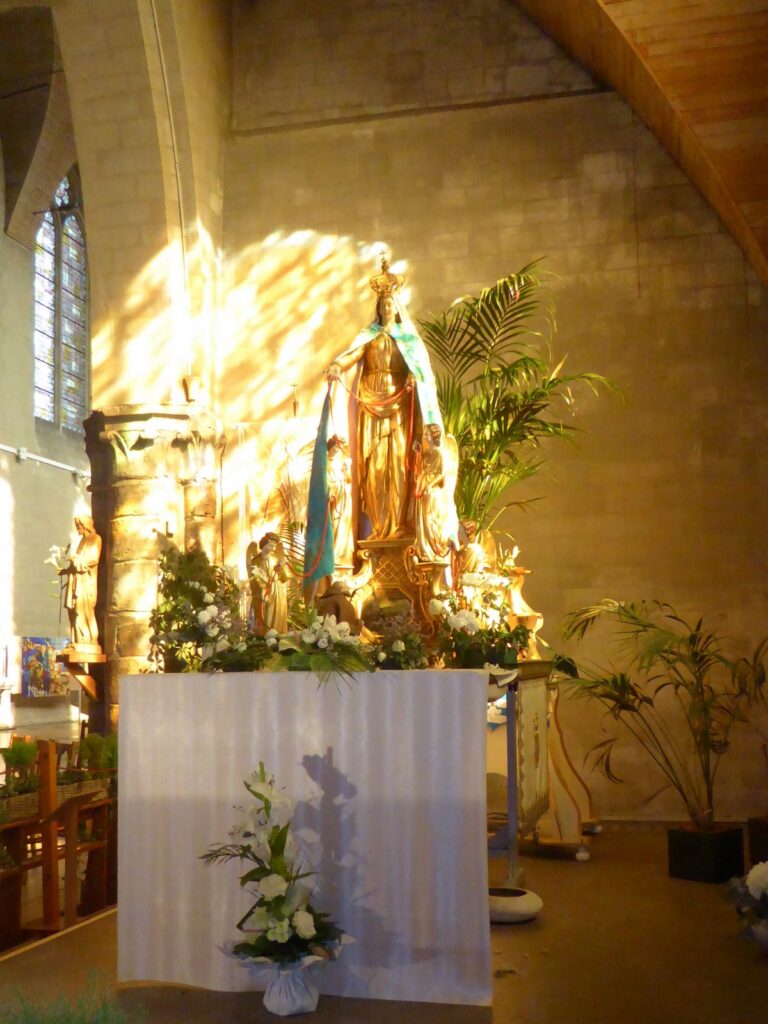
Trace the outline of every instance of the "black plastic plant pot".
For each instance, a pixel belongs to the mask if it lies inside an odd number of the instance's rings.
[[[669,828],[667,833],[668,841],[668,870],[670,877],[700,882],[721,883],[744,873],[744,839],[742,826],[717,825],[710,831],[701,831],[689,827]]]

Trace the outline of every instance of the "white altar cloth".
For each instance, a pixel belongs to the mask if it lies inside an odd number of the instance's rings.
[[[246,970],[217,948],[240,937],[235,925],[252,901],[238,889],[239,862],[207,867],[197,858],[214,842],[223,842],[238,817],[232,806],[250,801],[241,781],[262,762],[298,804],[294,824],[314,849],[311,866],[319,871],[314,905],[330,914],[357,943],[345,947],[339,961],[313,969],[321,992],[358,997],[486,1005],[492,1000],[487,886],[485,748],[487,673],[480,670],[360,673],[350,685],[342,681],[319,687],[316,676],[304,673],[130,675],[121,681],[120,740],[118,981],[158,981],[230,991],[257,987]]]

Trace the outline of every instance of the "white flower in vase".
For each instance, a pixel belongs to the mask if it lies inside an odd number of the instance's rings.
[[[312,938],[316,933],[315,921],[312,914],[305,910],[298,910],[293,916],[292,923],[299,937],[306,939]]]
[[[310,645],[314,645],[318,638],[316,633],[311,629],[302,631],[301,636],[301,641]]]
[[[320,635],[317,640],[317,644],[318,648],[323,649],[327,649],[329,646],[329,640],[326,636]]]
[[[275,874],[271,874],[258,881],[258,890],[265,899],[272,900],[287,893],[288,883],[281,875]]]
[[[428,607],[429,613],[434,617],[443,616],[445,613],[445,605],[440,601],[434,598],[430,600]]]
[[[405,652],[405,643],[399,639],[395,639],[392,644],[392,651],[398,653]]]

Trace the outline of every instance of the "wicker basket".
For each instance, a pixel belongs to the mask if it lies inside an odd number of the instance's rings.
[[[40,795],[39,791],[33,792],[0,799],[0,824],[28,818],[40,817]],[[57,786],[56,805],[59,806],[71,797],[85,793],[95,793],[95,800],[108,797],[107,785],[103,779],[94,779]]]
[[[0,799],[0,823],[39,816],[39,791],[29,793],[22,794]]]

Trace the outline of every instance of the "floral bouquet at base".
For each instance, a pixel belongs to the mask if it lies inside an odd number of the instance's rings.
[[[737,913],[745,927],[745,931],[753,937],[764,950],[768,951],[768,860],[755,864],[745,877],[732,879],[729,884],[730,896],[735,905]]]
[[[505,668],[516,664],[527,647],[529,638],[529,631],[523,624],[510,628],[501,614],[495,623],[488,618],[487,611],[483,614],[471,608],[461,608],[453,596],[442,600],[434,599],[429,602],[429,612],[437,621],[437,644],[447,666],[461,668],[481,668],[488,665]]]
[[[411,618],[402,614],[374,620],[370,624],[371,628],[378,636],[372,647],[373,661],[377,668],[384,669],[410,670],[427,668],[429,661],[428,654],[419,625]]]
[[[359,636],[353,634],[349,623],[337,621],[335,615],[319,616],[312,612],[308,612],[306,624],[287,634],[280,635],[274,630],[269,630],[265,637],[266,646],[279,657],[273,658],[273,665],[277,669],[301,670],[315,672],[323,683],[334,673],[347,677],[357,671],[370,671],[373,667],[368,646],[362,643]]]
[[[243,784],[255,802],[242,811],[242,820],[230,831],[230,843],[213,845],[200,857],[208,865],[238,859],[247,869],[240,877],[240,884],[255,901],[236,925],[245,937],[224,950],[247,965],[275,965],[280,971],[271,977],[264,1000],[269,1011],[284,1015],[303,1011],[295,1007],[300,1003],[307,1009],[314,1009],[317,1003],[317,989],[302,969],[314,963],[336,959],[342,945],[353,941],[330,918],[311,905],[312,885],[307,882],[316,873],[302,870],[295,842],[290,832],[293,803],[286,795],[275,789],[274,781],[260,762],[259,769]]]

